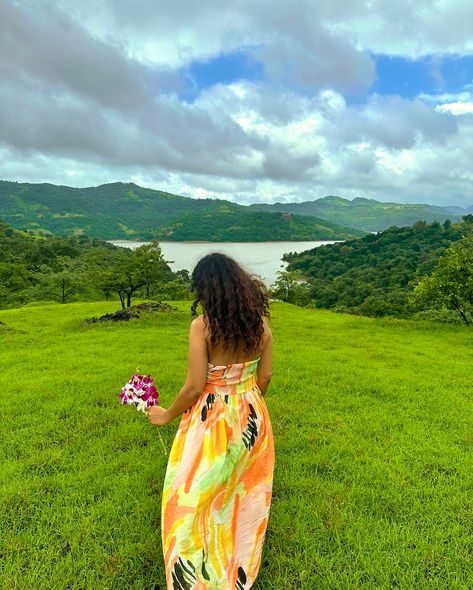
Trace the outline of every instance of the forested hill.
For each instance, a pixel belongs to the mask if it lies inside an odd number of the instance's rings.
[[[41,271],[43,265],[48,266],[61,256],[75,258],[82,252],[90,248],[97,247],[104,248],[109,251],[118,250],[115,246],[99,239],[91,239],[86,236],[57,237],[53,236],[47,237],[32,235],[24,231],[15,229],[0,219],[0,264],[23,264],[28,266],[30,270]],[[0,288],[2,285],[1,280],[2,276],[0,272]]]
[[[447,221],[442,225],[437,222],[430,224],[419,222],[410,227],[392,227],[376,235],[371,234],[359,239],[324,246],[298,253],[289,253],[284,255],[283,259],[289,262],[286,270],[295,272],[308,280],[306,287],[311,300],[319,307],[375,315],[407,313],[408,293],[412,290],[408,282],[417,277],[431,273],[440,257],[450,245],[465,236],[473,234],[473,223],[465,222],[454,224]]]
[[[173,272],[162,256],[157,242],[136,249],[120,248],[102,240],[84,235],[74,236],[41,236],[14,229],[0,219],[0,309],[17,306],[34,301],[53,300],[63,304],[77,299],[86,300],[109,298],[113,295],[123,297],[132,296],[136,293],[148,297],[157,295],[157,284],[163,296],[188,293],[186,271]]]
[[[366,232],[315,217],[277,212],[258,212],[241,205],[218,199],[193,199],[138,186],[132,183],[114,183],[85,188],[77,188],[47,184],[35,184],[0,181],[0,217],[15,228],[50,232],[55,235],[76,235],[85,234],[93,238],[107,239],[166,240],[247,241],[300,240],[340,240],[365,235]]]
[[[372,199],[358,197],[352,200],[345,199],[338,196],[327,196],[316,200],[297,203],[254,204],[248,206],[251,210],[290,212],[294,214],[318,216],[323,219],[367,231],[381,231],[395,225],[399,227],[411,225],[420,220],[424,220],[429,223],[435,221],[443,222],[447,219],[454,221],[460,221],[462,216],[466,213],[473,212],[473,207],[463,210],[459,207],[448,208],[426,204],[404,204],[389,202],[382,202]]]

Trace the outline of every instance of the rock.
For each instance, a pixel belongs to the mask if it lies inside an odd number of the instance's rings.
[[[85,323],[100,323],[110,321],[127,321],[134,318],[138,318],[144,314],[149,313],[178,311],[177,308],[164,303],[156,302],[149,302],[128,307],[117,311],[118,312],[106,314],[98,318],[92,318],[85,320]]]

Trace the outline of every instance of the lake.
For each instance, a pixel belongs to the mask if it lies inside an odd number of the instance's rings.
[[[185,269],[191,272],[199,259],[209,253],[217,251],[231,256],[250,272],[259,275],[266,285],[270,286],[277,278],[276,273],[280,270],[284,270],[288,263],[281,260],[283,253],[307,250],[321,245],[335,243],[335,241],[289,241],[267,242],[206,242],[190,241],[186,242],[166,241],[159,241],[162,253],[173,271]],[[108,240],[112,244],[133,249],[147,242],[124,240]]]

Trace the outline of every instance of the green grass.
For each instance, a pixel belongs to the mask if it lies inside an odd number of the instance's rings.
[[[471,382],[473,332],[462,327],[352,316],[273,303],[274,376],[266,397],[275,436],[276,462],[271,512],[256,590],[331,589],[473,589],[473,394]],[[0,588],[22,590],[165,590],[160,532],[160,501],[167,459],[155,427],[131,407],[121,407],[118,392],[137,367],[154,375],[166,407],[185,381],[190,303],[178,302],[179,311],[120,324],[83,326],[81,320],[117,309],[117,303],[96,302],[65,305],[28,306],[0,312],[1,381]],[[168,450],[178,425],[178,419],[160,430]]]

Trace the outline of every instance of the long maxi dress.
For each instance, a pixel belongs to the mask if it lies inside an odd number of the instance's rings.
[[[267,406],[256,382],[256,372],[259,359],[225,365],[208,364],[207,381],[201,396],[182,416],[170,453],[163,488],[161,515],[161,530],[167,586],[168,590],[249,590],[256,579],[260,566],[272,495],[273,472],[275,460],[273,434]]]

